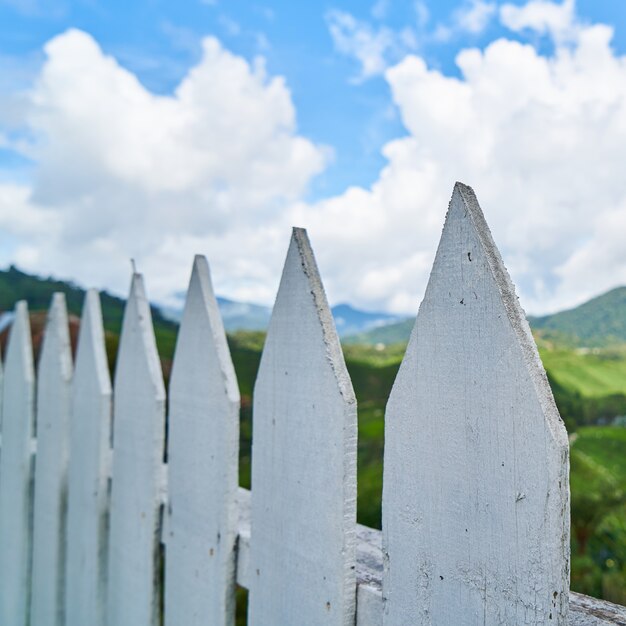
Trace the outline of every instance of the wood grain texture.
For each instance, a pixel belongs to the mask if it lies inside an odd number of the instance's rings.
[[[72,412],[70,447],[68,502],[68,530],[66,592],[66,626],[103,626],[106,588],[107,533],[112,416],[112,393],[105,346],[101,307],[98,292],[91,290],[86,293],[82,314],[73,385]]]
[[[356,568],[357,584],[357,607],[356,626],[382,626],[383,614],[382,587],[383,564],[382,549],[382,535],[381,531],[363,526],[357,524]],[[626,626],[626,607],[576,593],[570,592],[570,609],[567,625],[572,626]],[[239,507],[237,564],[237,583],[243,587],[248,588],[252,575],[250,561],[250,492],[244,489],[239,489],[238,499]]]
[[[27,626],[29,620],[32,556],[32,498],[34,431],[35,376],[28,309],[25,301],[20,301],[16,305],[7,351],[3,387],[2,454],[0,458],[0,625]]]
[[[305,231],[294,229],[266,339],[255,389],[253,415],[251,569],[249,607],[249,623],[253,626],[274,624],[325,625],[349,625],[355,621],[356,401],[313,255]]]
[[[159,621],[159,590],[160,508],[162,500],[165,415],[165,391],[155,340],[149,304],[146,298],[142,277],[135,273],[124,315],[115,375],[114,397],[113,453],[107,603],[107,621],[110,626],[156,626]]]
[[[434,625],[567,624],[569,565],[569,503],[567,438],[525,317],[472,190],[456,183],[432,272],[405,357],[393,387],[386,413],[383,501],[383,529],[385,562],[383,623],[387,626],[411,624]]]
[[[32,623],[37,626],[64,626],[65,570],[67,503],[67,468],[68,464],[72,367],[72,360],[67,311],[64,293],[54,293],[49,311],[39,360],[37,376],[37,451],[35,467],[32,596],[31,605]]]
[[[165,622],[167,626],[203,626],[207,625],[224,626],[234,623],[235,552],[238,513],[237,504],[239,431],[239,390],[221,318],[211,283],[208,263],[204,257],[199,256],[195,259],[183,316],[178,336],[170,382],[169,406],[168,471],[168,526],[166,552]]]

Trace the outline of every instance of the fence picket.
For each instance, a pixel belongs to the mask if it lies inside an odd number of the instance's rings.
[[[6,356],[3,386],[2,454],[0,458],[0,623],[15,626],[27,626],[29,615],[32,555],[32,493],[33,469],[35,378],[28,308],[25,301],[20,301],[16,305]]]
[[[106,581],[107,520],[109,499],[108,482],[111,436],[111,386],[105,349],[101,307],[98,292],[90,289],[85,295],[77,351],[73,387],[70,447],[67,530],[68,534],[66,588],[66,626],[103,626]]]
[[[159,589],[160,505],[162,497],[163,460],[165,419],[165,392],[159,358],[157,352],[149,303],[146,298],[142,276],[134,273],[124,315],[115,375],[114,392],[113,453],[109,553],[109,574],[107,596],[107,621],[110,626],[155,626],[159,621]]]
[[[340,625],[355,624],[356,418],[356,402],[332,318],[306,232],[301,229],[294,229],[262,357],[254,395],[253,429],[249,622],[253,626],[264,626],[269,624]]]
[[[70,403],[71,399],[72,360],[66,304],[64,293],[54,293],[49,311],[38,364],[36,421],[37,429],[37,453],[35,463],[33,550],[33,575],[31,609],[31,620],[34,625],[64,626],[64,604],[67,486],[67,475]]]
[[[567,624],[568,599],[569,520],[568,499],[568,444],[565,430],[558,413],[526,319],[472,190],[456,183],[432,272],[405,357],[390,396],[386,415],[383,501],[384,575],[384,625],[392,626],[410,623],[434,625]]]
[[[229,625],[234,621],[235,548],[238,514],[237,508],[239,425],[239,390],[217,303],[212,288],[208,263],[204,257],[196,256],[182,321],[179,331],[170,382],[168,433],[168,534],[166,544],[165,624],[172,626]]]

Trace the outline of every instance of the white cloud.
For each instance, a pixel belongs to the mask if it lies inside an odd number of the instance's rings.
[[[534,31],[540,34],[548,34],[558,41],[570,40],[576,37],[579,26],[576,19],[575,0],[563,0],[561,4],[545,0],[532,0],[526,4],[520,6],[509,4],[503,5],[500,9],[500,19],[503,24],[514,32],[519,32],[526,29]]]
[[[423,59],[411,55],[385,73],[409,136],[388,143],[383,150],[389,162],[370,189],[354,188],[303,213],[302,222],[310,226],[313,240],[322,250],[325,274],[332,293],[371,306],[389,305],[398,310],[416,310],[428,276],[445,211],[454,181],[461,180],[474,186],[525,305],[532,312],[540,312],[574,304],[626,280],[626,247],[622,244],[626,218],[626,180],[622,171],[626,153],[626,57],[616,56],[611,47],[612,30],[605,25],[577,26],[574,39],[564,43],[558,38],[553,56],[541,56],[534,47],[502,38],[483,49],[465,49],[457,56],[460,78],[447,76],[427,66]],[[564,30],[553,25],[550,32],[558,37]],[[346,259],[358,259],[357,266]]]
[[[439,23],[429,35],[428,38],[439,43],[447,43],[455,37],[468,34],[473,35],[479,35],[483,33],[497,13],[497,6],[495,2],[489,2],[482,0],[465,0],[452,14],[448,21],[444,23]]]
[[[330,10],[325,17],[336,50],[344,55],[352,57],[358,61],[360,66],[359,74],[352,79],[355,83],[371,77],[382,74],[392,61],[396,61],[409,51],[416,49],[417,43],[415,34],[411,28],[407,27],[399,31],[395,31],[386,26],[380,26],[376,27],[366,22],[358,20],[349,13],[337,10]]]
[[[428,22],[430,18],[430,12],[426,3],[422,0],[417,0],[414,6],[417,20],[418,28],[424,28]]]
[[[469,0],[456,11],[454,17],[455,25],[459,30],[473,34],[480,34],[485,30],[491,20],[496,14],[497,8],[495,2],[486,2],[483,0]]]
[[[377,19],[381,19],[385,18],[389,10],[390,0],[377,0],[371,9],[371,13],[373,17]]]
[[[459,77],[448,76],[411,54],[384,74],[408,134],[383,146],[387,163],[371,188],[352,187],[340,195],[310,205],[301,199],[309,181],[327,163],[327,152],[298,135],[291,96],[282,79],[267,77],[261,61],[252,64],[224,50],[214,38],[205,40],[202,61],[188,73],[172,96],[154,96],[83,33],[72,31],[52,40],[46,49],[48,58],[23,107],[23,128],[35,139],[22,149],[38,164],[32,187],[0,184],[0,228],[17,242],[13,256],[28,269],[72,277],[86,284],[104,285],[124,291],[132,256],[147,275],[150,296],[163,300],[185,285],[193,253],[206,253],[212,263],[217,290],[232,297],[272,302],[291,225],[308,226],[330,299],[414,313],[426,284],[454,180],[463,180],[475,189],[526,308],[535,313],[570,305],[626,280],[626,182],[621,167],[626,158],[626,57],[617,56],[611,47],[612,30],[604,25],[584,26],[573,15],[566,39],[560,26],[545,31],[555,39],[555,53],[543,57],[533,46],[502,38],[481,49],[464,49],[458,56]]]
[[[129,257],[137,258],[140,268],[159,267],[160,274],[151,282],[151,296],[162,299],[183,286],[193,252],[213,252],[227,282],[251,266],[241,259],[269,258],[277,270],[282,250],[264,250],[264,229],[285,204],[301,197],[312,177],[326,165],[327,150],[298,135],[291,97],[282,77],[268,78],[261,59],[251,65],[223,49],[215,38],[204,39],[202,60],[184,78],[172,96],[157,96],[146,90],[133,75],[103,53],[92,37],[75,29],[53,39],[45,47],[47,58],[24,106],[22,126],[33,139],[21,149],[38,164],[32,188],[0,186],[0,225],[17,236],[16,256],[30,269],[70,276],[89,284],[106,285],[120,291],[125,291]],[[11,217],[8,207],[17,199],[23,208]],[[37,233],[48,223],[55,224],[44,240]],[[264,280],[267,300],[274,282]]]

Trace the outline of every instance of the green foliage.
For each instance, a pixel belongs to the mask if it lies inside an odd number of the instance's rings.
[[[572,528],[572,588],[577,591],[621,603],[626,602],[626,429],[607,427],[586,427],[580,429],[572,438],[570,461],[571,465],[570,477]]]
[[[550,349],[541,348],[540,352],[542,360],[546,369],[551,372],[553,378],[564,387],[580,393],[584,397],[591,398],[622,394],[626,394],[626,349],[596,349],[591,352],[579,350],[570,350],[560,347]]]
[[[618,343],[626,343],[626,287],[618,287],[573,309],[542,317],[530,318],[531,326],[535,329],[543,332],[545,336],[559,339],[562,344],[565,337],[571,342],[578,345],[593,347],[603,347]]]
[[[54,292],[61,292],[65,294],[69,313],[80,317],[85,294],[85,290],[70,282],[57,280],[52,278],[42,278],[24,273],[19,270],[14,266],[10,266],[8,270],[0,271],[0,310],[4,311],[11,310],[18,300],[27,300],[31,311],[48,310]],[[125,301],[104,291],[100,293],[100,298],[105,329],[119,335],[122,321]],[[163,317],[158,308],[152,306],[152,314],[155,327],[168,329],[175,334],[176,325]],[[168,343],[170,336],[164,339],[164,354],[171,359],[171,347]]]
[[[386,345],[393,344],[406,344],[409,338],[415,322],[415,318],[410,318],[406,320],[378,327],[366,332],[347,337],[342,340],[345,344],[354,344],[371,345],[382,344]]]
[[[537,340],[557,404],[569,430],[573,433],[571,459],[572,555],[572,589],[626,605],[626,428],[582,426],[626,414],[626,347],[599,348],[589,351],[575,347],[581,342],[570,334],[567,324],[543,319]],[[376,329],[385,335],[369,344],[347,343],[344,347],[345,359],[357,397],[359,414],[358,465],[358,522],[380,528],[381,515],[384,408],[399,366],[413,320]],[[238,332],[228,336],[228,340],[242,396],[240,458],[240,484],[249,489],[252,433],[252,396],[265,336],[263,332]],[[0,309],[10,310],[18,299],[27,299],[32,311],[47,309],[53,292],[65,292],[70,313],[79,316],[85,292],[72,284],[29,276],[12,267],[0,274]],[[101,299],[106,331],[106,348],[112,370],[118,345],[124,304],[122,299],[103,293]],[[177,327],[154,308],[152,312],[156,337],[166,379],[175,347]],[[608,293],[609,298],[591,300],[590,314],[597,314],[599,332],[619,330],[619,315],[614,311],[602,315],[596,310],[601,304],[626,307],[626,288]],[[245,624],[246,593],[239,590],[237,623]],[[405,335],[394,335],[394,326],[404,328]],[[569,315],[564,318],[568,324],[575,318]]]

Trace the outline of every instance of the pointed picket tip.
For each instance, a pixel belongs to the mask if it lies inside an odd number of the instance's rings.
[[[213,290],[208,262],[203,256],[195,256],[176,346],[169,387],[168,458],[168,507],[165,572],[164,614],[166,626],[211,624],[215,626],[229,626],[234,622],[235,560],[237,533],[238,452],[239,446],[239,413],[240,401],[237,381],[216,299]]]
[[[94,626],[104,626],[104,599],[106,584],[107,519],[109,504],[108,482],[110,469],[110,453],[112,430],[112,390],[105,345],[105,339],[99,293],[93,288],[86,292],[83,304],[73,381],[72,418],[70,425],[70,454],[68,474],[68,496],[67,535],[70,539],[67,544],[65,591],[65,626],[82,626],[88,623]]]
[[[0,624],[26,624],[30,594],[32,553],[32,488],[33,472],[32,455],[35,424],[34,407],[35,376],[28,308],[24,300],[16,304],[6,355],[3,385],[3,414],[2,429],[3,449],[0,458]]]
[[[72,375],[72,360],[68,316],[65,295],[59,292],[53,294],[47,321],[39,360],[38,371],[39,377],[45,374],[47,369],[57,372],[63,381],[70,382]]]
[[[341,393],[347,403],[352,404],[356,403],[356,398],[350,378],[346,368],[343,353],[331,309],[329,305],[315,258],[306,229],[293,226],[291,239],[283,271],[283,279],[289,272],[307,283],[309,289],[313,299],[327,352],[327,358],[331,365]],[[281,296],[280,290],[276,300],[277,304]]]
[[[132,276],[129,296],[125,308],[118,352],[115,376],[115,386],[117,387],[121,374],[125,365],[134,361],[137,357],[145,359],[145,363],[157,400],[165,399],[165,389],[162,371],[155,338],[150,305],[147,298],[142,274],[134,273]],[[126,383],[125,379],[119,382]]]
[[[26,301],[20,301],[16,303],[14,317],[11,327],[5,359],[5,375],[7,370],[11,368],[21,372],[25,380],[32,382],[35,378],[34,360],[28,306]]]
[[[395,626],[413,621],[433,623],[551,623],[561,626],[567,624],[569,573],[569,502],[567,437],[527,322],[472,188],[457,182],[453,192],[426,292],[386,408],[383,494],[384,626]]]
[[[161,532],[160,515],[164,486],[165,390],[152,322],[152,318],[141,275],[134,273],[125,310],[115,373],[112,480],[108,543],[107,619],[118,626],[148,626],[158,622],[158,600],[160,582],[158,556],[158,548]]]
[[[63,608],[65,573],[67,466],[69,454],[69,430],[71,395],[72,362],[67,311],[64,294],[55,292],[49,309],[38,367],[37,402],[37,454],[35,468],[33,553],[31,607],[31,618],[33,623],[43,623],[52,616],[56,616],[55,624],[60,624],[64,613]]]
[[[224,386],[229,400],[233,402],[240,402],[240,397],[237,379],[227,342],[223,322],[213,288],[209,264],[205,256],[201,255],[195,255],[186,301],[179,333],[187,332],[194,334],[194,328],[209,326],[212,348],[216,353],[222,373]],[[187,350],[179,355],[177,341],[177,348],[174,363],[176,363],[176,355],[180,359],[191,355]]]
[[[555,441],[565,449],[569,449],[567,432],[555,403],[552,392],[527,319],[516,294],[515,288],[497,247],[473,189],[469,186],[457,181],[455,185],[444,227],[445,231],[450,215],[459,210],[464,210],[470,218],[483,251],[491,273],[497,287],[529,372],[551,433]]]
[[[98,290],[90,289],[86,292],[83,306],[76,355],[76,376],[82,376],[84,372],[90,372],[95,378],[101,395],[110,395],[112,389],[105,344],[105,338],[100,298]]]
[[[357,436],[356,401],[331,313],[306,231],[294,227],[266,339],[254,391],[251,514],[251,570],[257,574],[251,577],[248,613],[251,626],[297,621],[305,614],[309,623],[337,625],[353,623],[355,618],[356,446]]]

